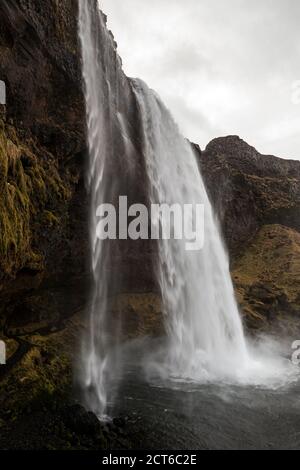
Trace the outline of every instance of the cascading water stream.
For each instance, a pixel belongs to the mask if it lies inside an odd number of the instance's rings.
[[[179,381],[233,383],[244,385],[250,384],[259,386],[275,388],[283,386],[298,379],[298,371],[289,360],[282,357],[278,344],[266,338],[254,345],[246,340],[236,301],[229,269],[228,259],[205,187],[196,161],[196,157],[190,142],[183,138],[170,113],[155,92],[149,89],[143,81],[134,79],[132,83],[139,104],[144,138],[144,156],[146,161],[150,190],[150,199],[152,204],[166,204],[170,207],[177,204],[181,207],[200,204],[204,206],[203,229],[204,241],[201,250],[191,251],[186,249],[188,239],[160,239],[158,243],[159,251],[157,272],[162,296],[168,342],[166,348],[153,353],[146,363],[148,373]],[[189,224],[193,226],[193,217],[190,217]]]
[[[101,241],[96,237],[97,217],[97,208],[102,204],[113,201],[121,195],[119,186],[110,184],[114,177],[118,180],[118,174],[112,173],[119,157],[134,168],[134,162],[141,157],[132,141],[136,139],[128,130],[142,136],[142,152],[147,174],[151,203],[183,206],[200,204],[204,205],[204,246],[196,251],[187,251],[186,246],[187,239],[159,239],[157,273],[162,296],[166,330],[168,338],[167,348],[153,354],[148,360],[148,370],[157,371],[174,380],[189,381],[218,381],[262,384],[266,378],[281,384],[283,376],[293,377],[294,371],[273,358],[261,361],[261,356],[248,350],[234,294],[227,257],[191,144],[182,137],[171,115],[155,93],[141,81],[128,79],[122,75],[120,89],[114,77],[110,80],[107,70],[115,69],[110,54],[112,49],[107,46],[111,41],[101,16],[92,9],[89,1],[79,0],[79,32],[82,48],[82,61],[85,90],[89,152],[88,181],[90,192],[90,227],[91,261],[93,276],[92,300],[89,315],[89,328],[83,344],[80,379],[86,406],[103,418],[112,399],[112,383],[117,375],[121,349],[117,320],[108,318],[108,300],[109,290],[114,280],[109,274],[111,249],[110,241]],[[129,125],[127,102],[122,107],[115,97],[123,92],[123,86],[127,86],[126,96],[135,97],[139,116],[131,116]],[[112,82],[117,90],[112,91]]]
[[[166,363],[170,374],[175,377],[198,378],[237,374],[239,369],[243,369],[249,360],[242,326],[234,295],[229,269],[228,261],[213,214],[211,205],[206,192],[191,144],[182,137],[172,117],[155,93],[142,82],[134,79],[133,83],[140,107],[144,132],[144,145],[151,191],[151,203],[156,204],[166,203],[170,206],[178,203],[182,208],[186,204],[204,204],[204,245],[199,251],[186,251],[186,239],[159,240],[159,264],[158,273],[165,312],[167,329],[170,341]]]
[[[104,58],[99,49],[99,42],[104,39],[99,37],[101,24],[101,29],[106,32],[106,28],[102,23],[102,17],[98,14],[93,16],[90,2],[85,0],[79,0],[79,33],[82,49],[82,64],[86,107],[89,155],[88,172],[88,186],[90,194],[90,229],[91,263],[93,277],[92,298],[90,307],[88,332],[84,339],[82,352],[81,383],[84,394],[84,400],[88,408],[93,410],[100,418],[104,418],[108,400],[109,384],[113,368],[111,363],[114,359],[115,351],[114,342],[108,332],[107,304],[109,281],[106,271],[110,259],[109,252],[109,247],[105,242],[98,239],[96,235],[97,219],[96,213],[99,205],[107,202],[111,196],[111,186],[107,167],[112,151],[110,143],[111,121],[111,109],[107,105],[110,101],[110,87],[102,65],[109,62],[109,51],[105,50]],[[105,39],[103,43],[105,48]]]

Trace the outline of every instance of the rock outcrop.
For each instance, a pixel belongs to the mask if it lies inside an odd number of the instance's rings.
[[[233,277],[237,290],[237,295],[247,326],[270,329],[270,325],[276,324],[278,319],[283,327],[290,331],[300,319],[299,285],[300,277],[299,237],[300,229],[300,162],[261,154],[237,136],[226,136],[228,137],[213,139],[203,152],[195,145],[201,170],[212,202],[215,208],[229,252]]]

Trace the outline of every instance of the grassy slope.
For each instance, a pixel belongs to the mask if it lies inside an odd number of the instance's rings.
[[[234,264],[232,272],[233,279],[236,285],[237,296],[247,325],[256,328],[261,328],[267,326],[269,322],[277,320],[287,332],[292,332],[294,321],[299,321],[300,315],[300,236],[299,232],[284,226],[275,224],[273,225],[266,225],[262,227],[245,252]]]

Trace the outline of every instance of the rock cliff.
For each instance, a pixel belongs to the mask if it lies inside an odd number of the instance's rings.
[[[237,136],[226,136],[228,137],[213,139],[203,152],[195,145],[200,166],[207,188],[220,222],[226,244],[229,250],[233,279],[236,285],[238,299],[247,324],[255,328],[263,327],[268,328],[279,320],[282,325],[289,330],[294,328],[294,323],[300,320],[300,305],[299,301],[300,275],[299,241],[300,223],[300,162],[261,154]]]
[[[0,183],[1,187],[0,236],[0,281],[1,311],[19,309],[23,315],[35,308],[40,311],[42,304],[31,308],[29,299],[23,298],[27,308],[14,304],[18,293],[18,304],[22,295],[50,280],[57,283],[62,280],[66,282],[75,276],[81,276],[85,270],[85,260],[88,249],[88,240],[86,226],[86,193],[84,187],[85,134],[84,113],[77,31],[77,1],[50,1],[3,0],[0,5],[0,77],[6,84],[7,97],[6,114],[0,121]]]

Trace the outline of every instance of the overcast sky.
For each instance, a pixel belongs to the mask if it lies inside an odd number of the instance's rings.
[[[212,138],[232,134],[238,135],[261,152],[288,158],[300,158],[300,0],[100,0],[100,6],[108,16],[108,26],[113,31],[127,76],[142,78],[152,88],[156,90],[172,112],[184,135],[204,148]]]

